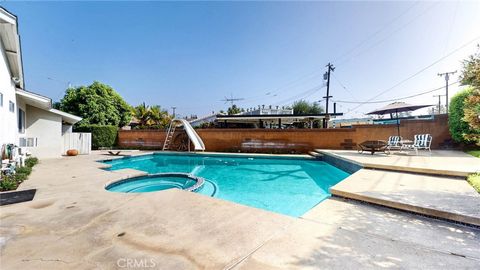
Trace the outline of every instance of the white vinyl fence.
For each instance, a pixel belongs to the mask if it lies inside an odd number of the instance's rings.
[[[74,149],[78,150],[79,154],[90,154],[91,152],[91,133],[78,133],[74,132],[76,133],[65,133],[62,135],[63,139],[62,150],[62,154],[66,154],[66,150]]]

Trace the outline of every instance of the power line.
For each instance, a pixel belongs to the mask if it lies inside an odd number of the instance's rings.
[[[480,38],[480,36],[478,36],[464,44],[446,55],[437,60],[423,68],[406,78],[402,80],[394,85],[384,90],[377,95],[366,101],[370,101],[373,100],[382,95],[388,92],[402,84],[411,79],[415,77],[424,71],[438,63],[448,57],[460,50],[469,45],[475,41]],[[359,104],[358,106],[352,109],[353,110],[357,109],[363,105],[364,104]]]
[[[392,32],[383,38],[374,43],[370,46],[365,49],[360,51],[352,57],[351,58],[340,61],[339,65],[343,64],[351,60],[352,59],[361,55],[376,47],[382,43],[395,34],[409,25],[422,16],[428,11],[438,4],[438,2],[436,2],[426,8],[406,23],[397,28]]]
[[[316,73],[320,72],[318,70],[309,73],[294,80],[288,83],[274,91],[268,92],[264,94],[251,97],[245,98],[241,101],[239,103],[247,102],[254,99],[257,100],[260,98],[265,98],[261,100],[268,98],[275,97],[280,93],[284,92],[300,82],[310,77],[312,80],[315,76],[322,75]],[[415,2],[404,11],[381,28],[365,39],[363,40],[354,47],[345,53],[337,59],[341,59],[348,55],[352,52],[358,47],[364,44],[369,40],[377,35],[400,18],[406,14],[415,6],[420,2]],[[436,3],[430,6],[419,14],[413,19],[385,37],[384,39],[356,55],[357,56],[371,49],[377,45],[382,42],[395,33],[402,29],[425,13],[428,10],[436,4]],[[344,61],[340,64],[347,62],[348,61]]]
[[[453,18],[450,24],[449,25],[449,30],[448,30],[445,44],[444,53],[447,51],[449,43],[450,43],[450,38],[452,33],[453,27],[455,23],[458,9],[459,4],[459,0],[456,1],[455,9],[453,14]]]
[[[309,89],[305,91],[294,96],[292,96],[288,98],[278,102],[274,103],[274,105],[285,105],[285,104],[297,99],[301,98],[305,98],[310,96],[314,94],[316,92],[325,87],[327,86],[325,85],[320,85],[322,86],[317,86]]]
[[[395,22],[406,14],[415,6],[421,2],[414,2],[414,3],[401,13],[397,16],[395,17],[376,31],[372,34],[368,36],[364,39],[362,40],[346,52],[336,59],[336,61],[341,61],[342,59],[343,58],[347,56],[353,52],[359,47],[360,47],[368,41],[375,37],[376,36]]]
[[[357,99],[353,94],[339,79],[333,72],[332,74],[335,79],[346,92],[355,100],[357,100]]]
[[[254,99],[257,101],[259,101],[277,96],[279,95],[277,94],[284,92],[289,89],[293,88],[294,85],[299,85],[304,83],[309,80],[306,80],[307,79],[312,79],[322,74],[316,74],[320,72],[322,72],[317,70],[306,75],[298,78],[286,84],[285,84],[281,87],[277,88],[273,91],[269,91],[263,94],[255,96],[244,98],[245,99],[241,102],[247,102]],[[301,83],[300,82],[305,80],[305,82]],[[259,100],[257,99],[262,98]]]
[[[399,98],[385,100],[373,101],[353,101],[339,100],[335,100],[335,102],[339,103],[358,104],[373,104],[390,102],[397,101],[401,100],[415,97],[423,95],[437,91],[444,89],[445,86],[442,86],[437,88],[423,92],[422,92],[408,96],[406,96]],[[457,81],[450,84],[448,85],[450,86],[459,83],[459,81]]]

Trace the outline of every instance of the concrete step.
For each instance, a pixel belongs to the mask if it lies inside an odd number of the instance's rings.
[[[480,226],[480,195],[465,180],[453,177],[443,177],[402,172],[397,172],[380,170],[362,169],[334,186],[330,189],[331,195],[366,202],[437,218],[468,224],[476,226]]]

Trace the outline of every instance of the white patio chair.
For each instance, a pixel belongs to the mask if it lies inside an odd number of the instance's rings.
[[[416,134],[418,135],[414,135],[414,141],[412,145],[408,145],[407,148],[407,149],[411,149],[415,150],[416,154],[417,156],[418,154],[418,150],[423,150],[421,149],[428,150],[431,155],[431,150],[432,136],[429,134]]]
[[[402,137],[400,136],[390,136],[388,139],[387,144],[387,148],[388,150],[397,149],[401,149],[401,143]]]

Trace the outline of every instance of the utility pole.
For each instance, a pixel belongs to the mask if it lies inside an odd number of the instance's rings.
[[[322,97],[326,99],[326,104],[325,109],[326,107],[326,113],[325,118],[323,122],[323,128],[327,128],[328,124],[329,116],[329,99],[333,96],[330,96],[329,91],[330,81],[330,77],[331,71],[335,71],[335,67],[330,63],[329,63],[325,66],[327,67],[327,71],[324,75],[324,79],[328,80],[327,81],[327,85],[326,96]]]
[[[454,71],[452,72],[438,73],[438,76],[443,77],[443,76],[445,77],[446,85],[446,112],[448,115],[448,105],[449,101],[448,94],[448,86],[449,76],[454,74],[458,71]]]
[[[435,95],[432,97],[438,97],[438,114],[441,114],[441,97],[446,95]]]
[[[171,107],[173,111],[173,118],[175,118],[175,114],[176,116],[175,111],[177,107]]]

